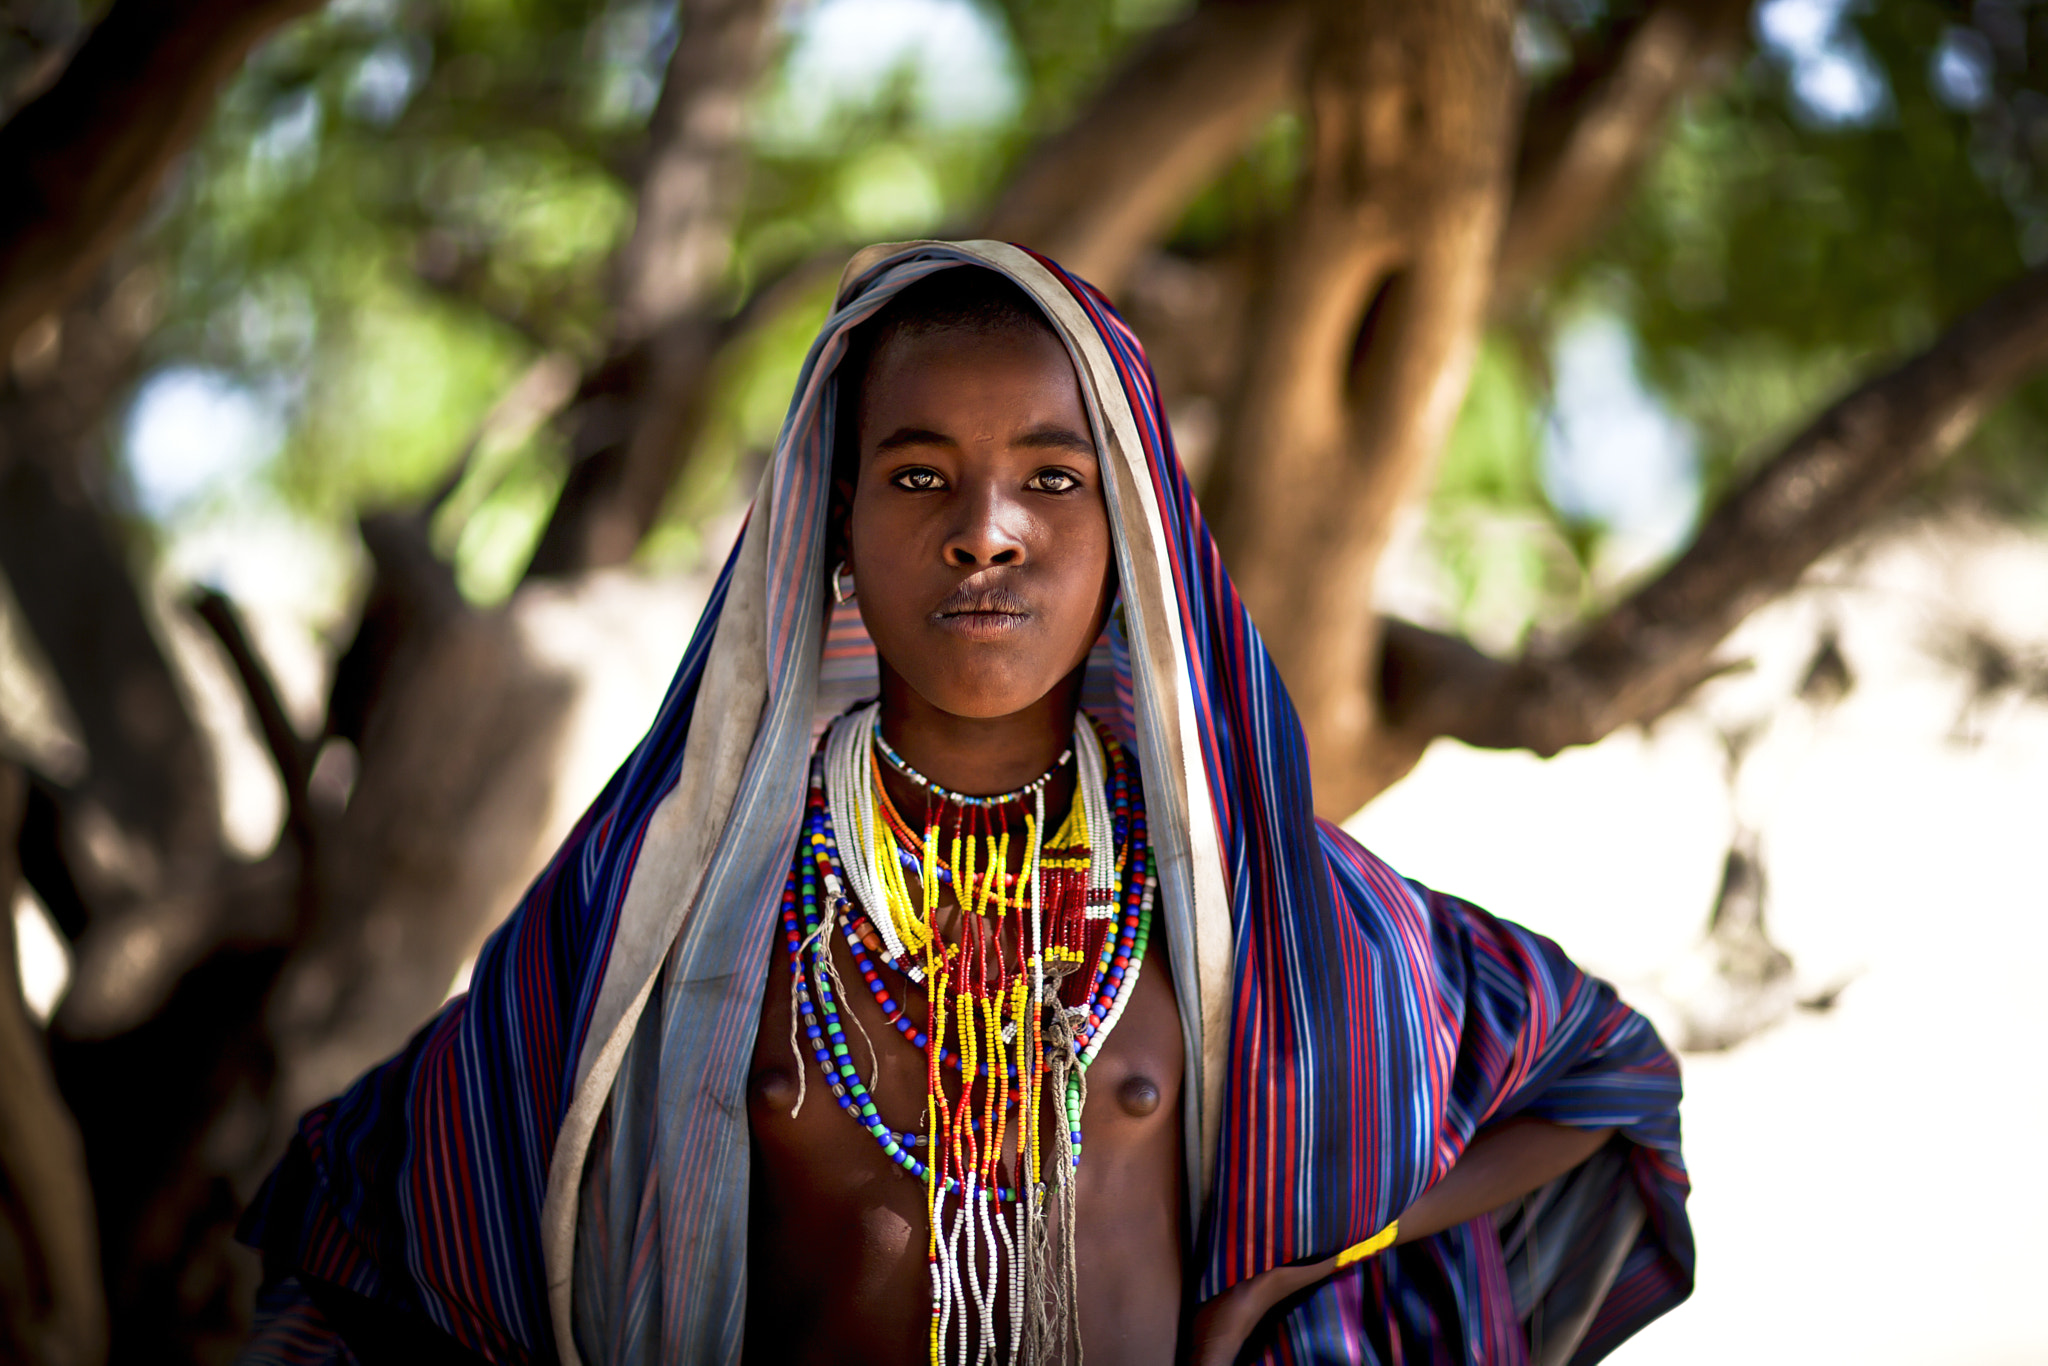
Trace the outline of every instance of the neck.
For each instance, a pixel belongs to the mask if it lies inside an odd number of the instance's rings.
[[[884,663],[881,669],[881,726],[883,735],[904,760],[933,782],[966,795],[988,795],[1015,790],[1047,772],[1070,742],[1079,698],[1081,670],[1077,669],[1031,707],[999,717],[965,717],[935,709]],[[1071,786],[1071,773],[1061,772],[1047,789],[1048,807],[1055,810]]]

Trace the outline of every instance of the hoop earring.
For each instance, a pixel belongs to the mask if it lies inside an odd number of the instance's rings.
[[[851,576],[845,574],[846,566],[843,560],[834,566],[831,577],[832,596],[835,603],[842,605],[856,596],[857,590]]]

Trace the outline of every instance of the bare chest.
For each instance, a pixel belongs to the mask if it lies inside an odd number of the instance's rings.
[[[753,1143],[747,1356],[756,1361],[900,1362],[924,1359],[931,1322],[928,1193],[828,1089],[793,1006],[793,980],[787,955],[778,951],[768,977],[747,1092]],[[1178,1011],[1165,954],[1157,938],[1112,1033],[1083,1077],[1082,1155],[1074,1190],[1075,1280],[1084,1350],[1090,1362],[1171,1362],[1182,1305],[1183,1195],[1181,1108],[1184,1059]],[[834,956],[847,989],[839,1003],[849,1051],[883,1125],[899,1135],[929,1132],[932,1073],[926,1053],[900,1032],[868,989],[844,943]],[[1064,1112],[1054,1096],[1040,1096],[1040,1131]],[[924,1012],[922,997],[897,1003],[916,1017]]]

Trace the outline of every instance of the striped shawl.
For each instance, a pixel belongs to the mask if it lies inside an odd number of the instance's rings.
[[[557,1360],[617,1366],[737,1361],[742,1351],[750,1170],[745,1086],[783,878],[802,806],[806,754],[822,720],[860,686],[864,636],[826,604],[825,521],[837,366],[851,329],[912,279],[967,263],[1003,271],[1039,303],[1070,348],[1094,428],[1115,540],[1121,604],[1091,674],[1092,706],[1134,745],[1161,868],[1161,907],[1188,1057],[1184,1122],[1194,1267],[1204,1298],[1277,1264],[1324,1258],[1378,1230],[1449,1170],[1481,1127],[1517,1115],[1620,1132],[1594,1160],[1514,1206],[1344,1270],[1292,1304],[1263,1353],[1269,1363],[1592,1362],[1690,1292],[1693,1258],[1679,1141],[1677,1065],[1646,1022],[1543,938],[1401,877],[1312,810],[1304,740],[1294,708],[1217,555],[1176,456],[1143,350],[1103,296],[1041,256],[996,242],[870,248],[849,265],[835,311],[810,352],[759,496],[652,727],[478,958],[468,993],[450,1002],[401,1053],[307,1116],[242,1230],[265,1254],[267,1307],[250,1362],[347,1359],[304,1288],[365,1306],[501,1366]]]

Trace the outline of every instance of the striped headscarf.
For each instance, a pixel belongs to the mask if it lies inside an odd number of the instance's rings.
[[[1376,1233],[1451,1167],[1481,1126],[1519,1115],[1621,1132],[1595,1159],[1513,1207],[1349,1267],[1294,1303],[1264,1352],[1273,1362],[1592,1362],[1690,1292],[1693,1259],[1679,1146],[1677,1065],[1648,1025],[1544,938],[1404,879],[1312,811],[1305,744],[1294,708],[1216,553],[1177,458],[1143,349],[1103,296],[1041,256],[1007,244],[922,242],[857,255],[805,364],[762,489],[653,726],[477,960],[471,984],[397,1056],[309,1115],[244,1225],[264,1253],[270,1315],[251,1360],[302,1361],[320,1330],[296,1283],[431,1328],[488,1361],[624,1365],[737,1361],[744,1336],[750,1161],[746,1082],[781,891],[804,799],[805,759],[821,721],[860,683],[864,642],[856,618],[827,611],[826,521],[838,367],[851,331],[913,280],[966,265],[1002,272],[1037,302],[1069,349],[1093,426],[1116,549],[1120,607],[1091,672],[1091,706],[1130,741],[1142,770],[1188,1066],[1183,1113],[1192,1256],[1203,1299],[1273,1266],[1325,1258]]]

